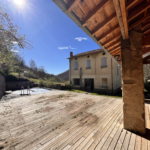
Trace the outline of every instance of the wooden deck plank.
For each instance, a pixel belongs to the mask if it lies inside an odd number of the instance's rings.
[[[142,138],[141,145],[141,150],[147,150],[148,147],[147,143],[148,144],[147,140],[144,138]]]
[[[89,130],[87,133],[87,129],[85,130],[83,131],[85,131],[84,134],[82,133],[84,136],[85,138],[87,136],[86,133],[91,134],[89,133],[93,132],[94,128],[92,127],[91,129],[93,130]],[[63,145],[64,146],[66,143],[64,143],[59,147],[57,147],[57,149],[61,149]],[[72,139],[68,139],[70,140],[72,141],[74,139],[70,138]],[[73,137],[77,136],[78,135],[74,135]],[[67,143],[68,143],[68,141],[67,139]],[[98,127],[98,124],[97,125]],[[82,132],[82,131],[81,130],[81,132]],[[86,138],[86,140],[87,140],[87,139]],[[81,149],[81,146],[80,147]]]
[[[142,138],[141,137],[137,135],[136,137],[135,144],[135,150],[141,150],[141,146]]]
[[[111,120],[108,119],[107,121],[109,122],[106,122],[105,126],[99,128],[97,134],[96,136],[95,134],[95,139],[89,148],[90,149],[95,149],[95,148],[98,144],[99,142],[103,137],[109,128],[110,126],[111,128],[111,126],[114,121],[113,119]]]
[[[108,137],[114,128],[117,123],[118,122],[113,122],[113,123],[106,133],[96,147],[95,150],[98,150],[102,148]],[[122,116],[122,113],[120,117],[119,120]]]
[[[103,118],[99,121],[100,122],[90,128],[90,130],[86,128],[84,129],[84,132],[82,132],[73,141],[72,140],[70,144],[75,143],[76,140],[82,137],[81,136],[83,136],[86,137],[86,135],[85,134],[88,133],[87,137],[90,134],[90,132],[92,132],[92,130],[94,130],[94,129],[96,130],[97,128],[100,128],[100,126],[102,126],[102,120],[104,124],[105,122],[109,120],[106,120],[106,118],[109,113],[109,112],[105,116],[103,116]],[[103,121],[103,118],[106,120],[106,121]],[[111,108],[111,107],[110,107]],[[99,116],[100,117],[100,116]],[[89,130],[89,131],[88,130]],[[77,138],[77,139],[76,139]]]
[[[128,150],[130,140],[131,136],[131,132],[127,131],[126,134],[125,139],[122,145],[122,149],[120,150]]]
[[[116,125],[114,129],[107,139],[107,140],[104,145],[103,144],[102,150],[108,149],[108,148],[110,145],[113,139],[116,138],[117,131],[118,131],[121,126],[122,128],[122,123],[123,119],[121,118]],[[115,144],[115,141],[114,142]],[[117,142],[117,141],[116,140],[116,142]]]
[[[116,145],[115,150],[120,150],[123,144],[125,137],[127,131],[123,129],[121,134]]]
[[[120,126],[117,131],[117,132],[112,140],[111,144],[109,145],[108,150],[110,150],[114,149],[117,144],[119,138],[123,130],[123,121]]]
[[[133,133],[132,133],[130,141],[128,150],[134,150],[135,146],[136,135]]]

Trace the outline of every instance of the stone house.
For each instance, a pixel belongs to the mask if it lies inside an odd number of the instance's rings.
[[[73,52],[70,52],[69,63],[69,74],[70,81],[75,89],[83,89],[89,91],[94,91],[104,93],[115,93],[121,90],[121,69],[117,62],[113,59],[112,59],[110,55],[106,53],[101,49],[96,49],[98,50],[94,50],[78,54],[74,55],[73,56]]]

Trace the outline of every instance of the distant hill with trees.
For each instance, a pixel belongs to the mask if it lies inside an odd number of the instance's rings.
[[[65,81],[69,81],[69,70],[66,71],[56,76],[58,77]]]

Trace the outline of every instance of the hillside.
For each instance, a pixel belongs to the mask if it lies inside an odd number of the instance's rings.
[[[69,81],[69,70],[66,71],[56,76],[58,77],[65,81]]]

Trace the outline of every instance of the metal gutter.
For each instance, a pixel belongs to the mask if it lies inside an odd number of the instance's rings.
[[[115,60],[119,66],[121,66],[115,58],[113,57],[112,56],[101,43],[98,43],[97,38],[94,36],[92,36],[90,30],[86,27],[87,26],[83,27],[81,22],[79,18],[72,12],[70,14],[67,10],[67,6],[66,3],[62,0],[51,0],[67,15],[67,16],[79,26],[77,27],[79,27],[89,36],[94,40],[92,41],[95,41],[101,48],[101,49],[105,50],[103,51],[105,52],[111,56],[111,58]]]

